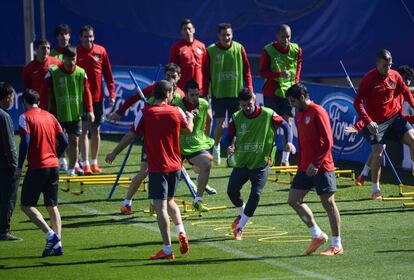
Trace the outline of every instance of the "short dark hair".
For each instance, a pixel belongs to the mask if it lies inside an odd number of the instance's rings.
[[[72,58],[76,56],[77,52],[76,48],[74,46],[70,45],[69,45],[63,48],[63,57],[68,57]]]
[[[223,22],[225,23],[220,23],[218,26],[218,33],[222,32],[220,31],[223,30],[232,29],[232,27],[230,23]]]
[[[39,93],[36,91],[32,89],[27,89],[23,92],[22,99],[22,100],[26,101],[29,105],[38,104],[39,100]]]
[[[94,32],[94,28],[90,25],[83,25],[85,26],[81,27],[79,35],[82,37],[84,32],[86,31],[90,31]]]
[[[0,82],[0,100],[2,100],[11,95],[15,94],[15,91],[11,84],[7,83],[9,82],[2,82],[4,81]]]
[[[173,63],[169,63],[164,66],[164,73],[165,73],[169,71],[178,72],[176,73],[181,74],[181,70],[180,66],[176,65],[178,64]]]
[[[71,34],[71,28],[66,24],[60,24],[54,29],[53,36],[56,37],[60,34],[62,33],[64,34],[68,33]]]
[[[194,25],[190,19],[185,19],[181,21],[180,26],[180,31],[183,27],[184,26],[190,24],[192,24],[194,27]]]
[[[185,88],[185,93],[188,93],[190,89],[195,89],[199,90],[199,88],[200,88],[198,83],[194,80],[191,79],[189,80],[185,83],[184,90]]]
[[[167,92],[172,91],[173,89],[173,85],[169,82],[165,80],[161,80],[157,82],[156,83],[153,92],[153,94],[154,98],[158,100],[162,100],[166,98],[167,96]]]
[[[247,88],[243,88],[243,90],[242,88],[238,95],[238,100],[241,101],[247,101],[251,100],[254,96],[252,92]]]
[[[308,93],[307,89],[304,84],[300,83],[297,83],[293,85],[286,91],[285,95],[286,99],[287,97],[291,97],[296,99],[300,99],[300,96],[304,95],[305,99],[308,99]]]
[[[392,59],[392,56],[389,50],[386,49],[383,49],[379,50],[376,54],[376,58],[379,59],[388,60]]]
[[[409,67],[411,66],[405,65],[401,65],[403,66],[399,66],[397,70],[398,71],[400,75],[404,77],[404,76],[408,77],[412,79],[414,76],[414,72],[413,68]]]
[[[35,49],[36,49],[40,46],[45,45],[49,45],[50,47],[50,44],[48,40],[44,39],[36,39],[33,44],[34,48]]]
[[[289,30],[291,29],[289,25],[285,24],[280,24],[282,25],[279,25],[277,32],[278,33],[279,33],[283,30]]]

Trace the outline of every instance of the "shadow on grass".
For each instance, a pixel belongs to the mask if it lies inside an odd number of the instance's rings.
[[[157,222],[155,221],[135,221],[133,220],[137,218],[131,217],[127,218],[118,220],[111,219],[96,221],[74,222],[76,223],[64,224],[61,226],[64,228],[72,228],[91,227],[112,225],[114,225],[114,223],[122,223],[130,225],[133,224],[153,224]],[[107,214],[111,216],[115,214]]]
[[[53,267],[54,267],[77,266],[82,265],[105,264],[103,263],[115,263],[136,262],[149,260],[147,258],[143,259],[138,258],[130,259],[107,259],[89,260],[85,260],[74,262],[53,263],[51,262],[46,261],[46,260],[51,258],[34,257],[32,258],[37,258],[40,260],[45,260],[35,264],[27,265],[14,266],[0,265],[0,270],[26,269],[36,268]],[[54,257],[53,260],[58,260],[59,258]],[[130,266],[134,266],[136,265],[132,265]]]
[[[409,252],[414,252],[414,249],[395,249],[393,250],[389,250],[377,251],[374,253],[394,253]]]
[[[226,258],[216,258],[194,259],[190,260],[184,259],[177,259],[173,261],[169,260],[165,261],[159,260],[161,261],[152,261],[144,264],[138,265],[132,265],[112,266],[115,268],[122,268],[136,266],[171,266],[194,265],[199,265],[222,264],[226,264],[244,262],[250,262],[268,260],[285,259],[303,257],[308,257],[305,255],[290,255],[286,256],[272,256],[254,257],[248,258],[250,257]]]

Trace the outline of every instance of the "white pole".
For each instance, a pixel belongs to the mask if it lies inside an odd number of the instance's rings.
[[[34,30],[34,17],[33,0],[23,0],[24,25],[25,50],[25,55],[26,63],[27,63],[32,60],[33,60],[33,52]]]

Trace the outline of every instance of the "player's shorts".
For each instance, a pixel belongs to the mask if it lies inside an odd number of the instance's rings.
[[[82,131],[81,121],[71,121],[69,122],[60,122],[60,124],[63,130],[68,134],[70,134],[80,136]]]
[[[322,173],[318,173],[314,176],[309,176],[304,172],[299,171],[295,176],[291,185],[292,189],[304,190],[308,190],[315,189],[317,194],[320,195],[328,193],[333,193],[337,191],[335,171],[333,171]]]
[[[149,180],[148,197],[150,199],[165,200],[165,199],[174,197],[174,196],[178,183],[181,174],[181,170],[167,173],[153,172],[149,172],[148,176]]]
[[[101,125],[105,120],[104,109],[104,103],[102,102],[93,102],[93,110],[95,118],[94,122],[92,123]],[[88,121],[87,109],[85,105],[83,109],[82,121]]]
[[[231,118],[233,114],[239,110],[240,109],[239,102],[237,98],[221,98],[219,99],[212,97],[211,102],[212,111],[213,117],[214,119],[219,118],[225,118],[227,110],[228,116],[230,118]]]
[[[211,157],[211,155],[209,151],[207,150],[201,150],[199,151],[198,151],[188,155],[182,155],[182,159],[184,159],[188,160],[191,165],[191,159],[199,155],[206,155],[207,157]]]
[[[399,113],[386,121],[378,124],[378,132],[376,135],[372,135],[366,126],[362,131],[364,137],[371,145],[378,144],[384,144],[386,140],[390,140],[399,143],[403,139],[404,135],[408,130],[412,129],[412,127]]]
[[[277,96],[273,96],[271,97],[264,97],[264,106],[273,109],[278,115],[282,116],[286,116],[293,117],[292,110],[292,108],[289,101],[285,98]]]
[[[36,207],[41,193],[43,193],[44,202],[45,206],[58,206],[58,192],[59,170],[58,166],[51,168],[41,168],[27,171],[23,182],[21,194],[21,206],[29,206]]]

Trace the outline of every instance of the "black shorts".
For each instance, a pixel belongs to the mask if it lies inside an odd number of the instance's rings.
[[[95,118],[94,124],[101,124],[105,121],[104,108],[104,103],[102,102],[93,102],[93,110]],[[85,105],[83,109],[82,121],[88,121],[87,109]]]
[[[60,122],[60,124],[63,130],[68,134],[70,134],[80,136],[82,131],[81,122],[82,121],[73,121],[69,122]]]
[[[388,120],[384,122],[378,124],[378,134],[372,135],[366,126],[362,131],[364,137],[371,145],[378,144],[384,144],[386,140],[390,140],[395,142],[400,143],[403,138],[405,133],[413,127],[399,114],[397,114]]]
[[[58,192],[59,170],[58,166],[51,168],[41,168],[29,171],[27,171],[23,182],[21,196],[21,206],[29,206],[36,207],[41,193],[43,193],[44,201],[45,206],[58,206]]]
[[[239,102],[237,98],[223,98],[219,99],[212,97],[211,102],[212,111],[213,117],[214,119],[219,118],[225,118],[226,114],[226,110],[228,114],[228,118],[231,118],[233,114],[239,110]]]
[[[292,110],[292,108],[289,101],[285,98],[277,96],[273,96],[271,97],[264,97],[264,106],[273,109],[278,115],[282,116],[286,116],[293,117]]]
[[[193,164],[189,161],[191,161],[191,159],[199,155],[205,154],[206,156],[211,157],[209,151],[205,150],[201,150],[196,152],[195,152],[189,155],[182,155],[182,159],[184,160],[184,159],[188,160],[190,164]]]
[[[151,199],[165,200],[165,199],[174,197],[177,185],[181,174],[181,170],[167,173],[149,172],[148,178],[149,178],[148,198]]]
[[[317,194],[320,195],[328,193],[333,193],[337,191],[336,183],[336,179],[335,172],[333,171],[323,173],[319,173],[314,176],[310,176],[306,175],[306,173],[298,171],[293,180],[291,187],[292,189],[307,190],[316,189]]]

